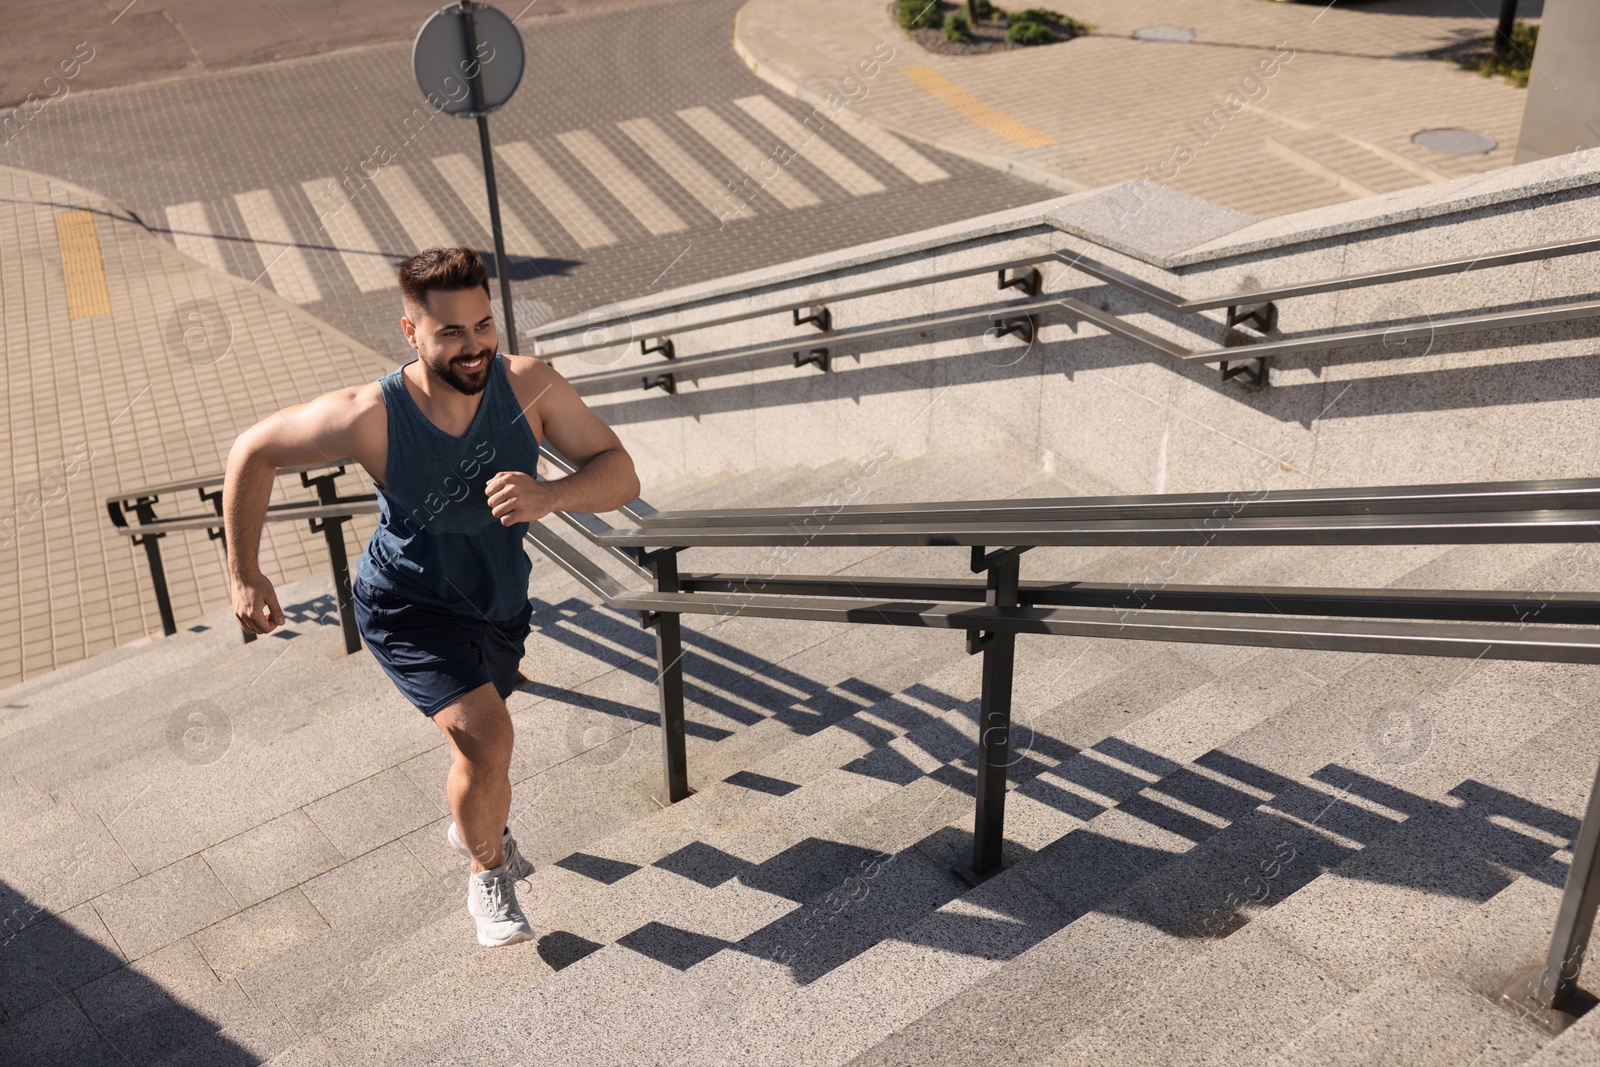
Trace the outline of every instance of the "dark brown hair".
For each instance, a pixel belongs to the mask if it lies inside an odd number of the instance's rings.
[[[489,295],[488,273],[482,258],[471,247],[462,246],[453,248],[428,248],[403,261],[398,268],[399,285],[406,308],[420,310],[426,307],[427,295],[433,291],[456,291],[480,287]]]

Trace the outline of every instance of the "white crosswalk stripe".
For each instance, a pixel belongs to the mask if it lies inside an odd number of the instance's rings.
[[[924,184],[949,178],[948,172],[907,145],[899,138],[882,127],[851,112],[845,107],[834,113],[830,120],[832,124],[919,184]]]
[[[317,214],[319,223],[338,252],[361,292],[372,292],[398,287],[397,271],[389,258],[383,255],[344,187],[331,177],[302,182],[302,187]]]
[[[720,181],[696,161],[676,142],[654,122],[646,117],[618,122],[618,127],[658,165],[695,199],[715,216],[733,218],[741,215],[748,216],[755,210],[733,195],[724,181]]]
[[[412,243],[414,252],[429,248],[458,246],[464,243],[453,235],[421,194],[407,172],[397,163],[378,168],[370,180],[396,216]]]
[[[556,139],[653,235],[678,232],[687,228],[686,223],[636,176],[589,130],[579,130],[558,134]]]
[[[167,222],[177,248],[189,256],[218,270],[227,271],[219,242],[215,237],[202,202],[188,202],[165,207]]]
[[[483,174],[478,165],[463,154],[454,153],[433,158],[433,164],[485,231],[492,236],[491,219]],[[547,253],[518,215],[509,208],[501,196],[500,213],[501,228],[507,254],[531,257],[542,257]]]
[[[853,195],[860,196],[884,191],[886,186],[822,139],[821,132],[825,125],[813,128],[796,120],[766,96],[756,95],[735,100],[735,104],[770,131],[779,137],[797,154]]]
[[[260,189],[234,195],[247,230],[263,260],[266,274],[279,294],[298,305],[322,300],[322,294],[295,239],[270,190]]]
[[[742,217],[800,208],[857,197],[950,178],[949,172],[900,139],[848,109],[804,115],[782,101],[760,92],[715,105],[615,122],[614,133],[598,126],[498,145],[495,159],[502,172],[501,216],[508,252],[521,256],[548,256],[542,237],[562,249],[616,249],[637,237],[639,226],[653,236],[715,227],[699,207],[723,226]],[[395,290],[397,259],[424,248],[476,244],[489,229],[488,200],[478,159],[469,152],[440,155],[430,161],[382,166],[361,183],[348,173],[162,208],[176,247],[207,266],[262,281],[296,304]],[[248,256],[234,256],[224,242],[253,243],[264,271]],[[230,224],[235,208],[245,222],[241,233]],[[317,219],[302,218],[307,197]],[[808,162],[800,167],[787,166],[796,155]]]
[[[556,220],[580,246],[587,249],[615,244],[618,239],[611,230],[527,142],[517,141],[498,147],[496,152],[503,162],[546,208]]]
[[[787,207],[792,209],[820,204],[821,200],[781,165],[782,154],[775,145],[771,150],[762,150],[745,138],[723,119],[706,107],[695,107],[677,111],[678,116],[744,173],[737,183],[745,190],[765,189]]]

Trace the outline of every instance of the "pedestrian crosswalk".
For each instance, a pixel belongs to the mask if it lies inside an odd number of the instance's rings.
[[[713,106],[698,106],[535,138],[509,140],[494,147],[500,221],[508,255],[526,260],[581,257],[592,250],[879,194],[906,183],[924,184],[949,179],[949,173],[918,149],[848,109],[829,114],[758,94]],[[166,231],[180,251],[209,266],[243,275],[300,304],[396,288],[396,263],[420,248],[465,244],[486,250],[492,246],[491,221],[481,166],[477,154],[408,155],[358,175],[314,177],[281,187],[250,189],[217,201],[188,201],[165,206]]]
[[[311,303],[321,299],[321,291],[311,273],[309,265],[270,190],[261,189],[238,194],[234,198],[248,234],[262,252],[265,261],[264,271],[270,278],[274,289],[295,303]]]
[[[361,292],[371,292],[398,287],[398,279],[344,187],[333,178],[302,182],[302,187],[316,212],[319,223],[337,248],[338,253]]]

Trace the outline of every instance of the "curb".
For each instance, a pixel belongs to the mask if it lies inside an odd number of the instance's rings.
[[[1099,187],[1086,184],[1026,162],[976,150],[927,135],[898,123],[890,122],[858,110],[857,115],[895,135],[971,161],[1008,175],[1028,180],[1063,193],[1087,192]],[[806,89],[758,58],[741,34],[742,7],[735,16],[732,40],[734,50],[751,74],[784,94],[816,107],[826,106],[823,95]]]

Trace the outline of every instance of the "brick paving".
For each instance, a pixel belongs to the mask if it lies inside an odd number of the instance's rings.
[[[759,77],[813,102],[869,53],[871,42],[886,37],[896,50],[852,109],[907,136],[1074,190],[1146,177],[1260,217],[1280,215],[1403,186],[1501,168],[1513,160],[1525,92],[1422,54],[1492,30],[1494,9],[1457,0],[1384,0],[1358,5],[1267,3],[1260,0],[1068,0],[1050,5],[1097,28],[1094,34],[1049,46],[973,56],[934,55],[899,33],[879,0],[751,0],[740,11],[737,44]],[[1484,156],[1452,156],[1422,149],[1410,141],[1416,131],[1458,126],[1491,135],[1499,145]],[[1195,30],[1191,44],[1136,41],[1134,32],[1157,25]],[[1018,141],[994,113],[1034,133]]]
[[[143,550],[112,530],[102,501],[112,493],[219,470],[238,431],[271,412],[330,389],[375,377],[393,366],[388,360],[263,289],[200,266],[164,244],[101,198],[43,176],[0,167],[0,334],[7,354],[0,434],[9,447],[0,472],[0,601],[12,607],[0,615],[0,685],[8,684],[161,631]],[[178,624],[228,604],[220,543],[197,533],[169,535],[161,544]],[[324,539],[299,524],[270,524],[262,537],[262,566],[275,581],[290,581],[326,570]],[[175,355],[169,331],[182,305],[203,300],[232,324],[232,348],[217,362],[200,366]],[[98,249],[93,256],[74,246],[75,271],[95,273],[109,304],[71,310],[58,219],[78,220],[90,216]],[[348,527],[347,546],[354,557],[376,526],[368,516]],[[160,503],[161,514],[192,513],[205,507],[193,494]],[[312,499],[296,478],[282,478],[279,499]],[[346,492],[372,490],[357,468]]]
[[[523,220],[547,254],[512,262],[515,299],[540,301],[557,317],[660,290],[886,237],[1055,195],[1036,183],[996,176],[988,168],[937,151],[917,149],[949,175],[938,182],[916,182],[842,131],[824,138],[886,189],[856,197],[802,156],[781,172],[811,191],[818,203],[790,210],[763,187],[747,213],[725,225],[625,131],[648,119],[721,185],[743,179],[740,169],[690,126],[681,113],[705,108],[766,154],[779,139],[735,101],[761,95],[797,119],[809,112],[748,73],[728,46],[737,0],[708,0],[523,21],[530,65],[515,99],[490,121],[497,146],[526,143],[616,237],[616,244],[584,249],[508,165],[496,165],[503,207]],[[273,246],[252,240],[238,198],[266,193],[285,219],[320,298],[305,308],[395,360],[406,356],[394,291],[361,292],[301,184],[355,172],[383,144],[452,234],[489,253],[490,237],[433,162],[458,153],[479,166],[474,124],[447,116],[429,117],[410,72],[408,44],[390,44],[150,86],[71,96],[42,110],[0,153],[0,162],[53,175],[111,196],[165,236],[191,227],[173,223],[170,209],[199,203],[226,270],[270,287]],[[591,136],[688,226],[656,235],[568,148],[573,132]],[[377,246],[391,261],[414,250],[401,219],[373,182],[351,198]]]

